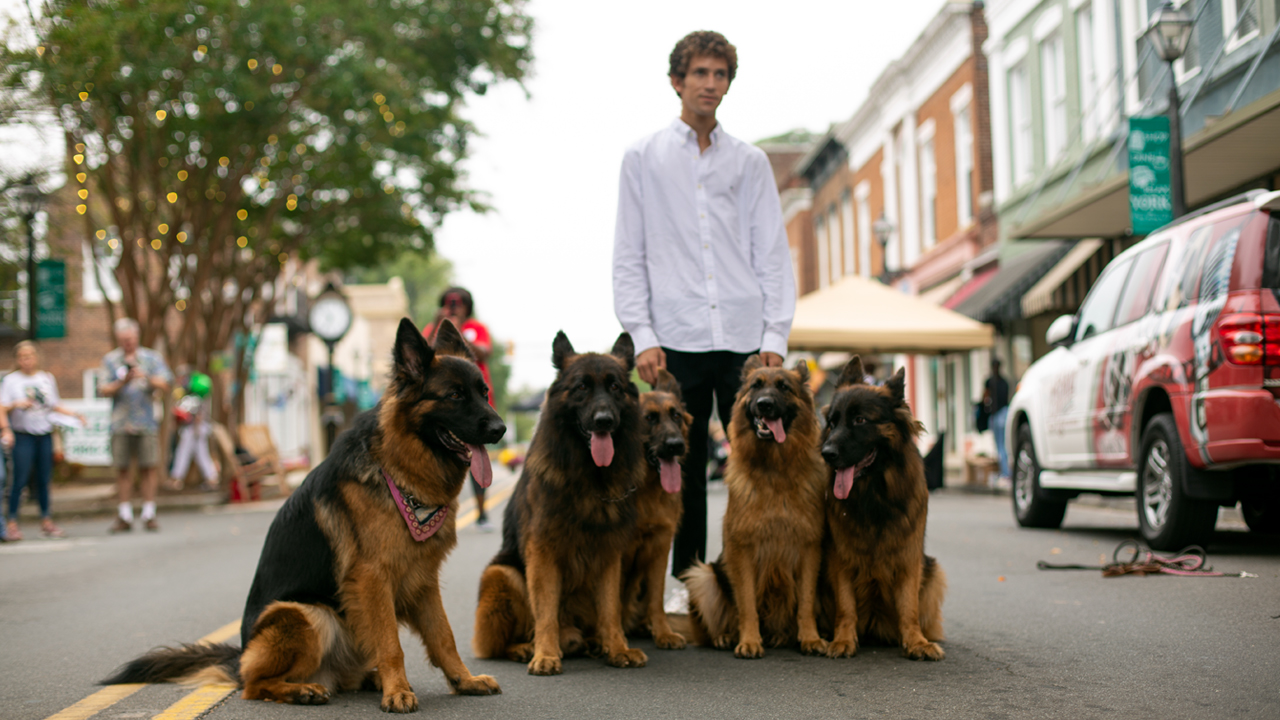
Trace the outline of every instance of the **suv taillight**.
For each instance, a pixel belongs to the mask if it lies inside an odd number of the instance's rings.
[[[1280,365],[1280,314],[1250,314],[1244,313],[1225,316],[1219,319],[1217,326],[1226,358],[1235,365]]]

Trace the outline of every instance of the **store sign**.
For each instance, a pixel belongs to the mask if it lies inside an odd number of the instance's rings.
[[[1170,175],[1170,142],[1169,121],[1168,116],[1144,117],[1133,117],[1129,119],[1128,149],[1129,153],[1129,188],[1132,234],[1145,235],[1173,221]]]
[[[38,262],[36,269],[36,327],[35,338],[40,339],[65,338],[66,300],[66,272],[64,260],[46,259]]]

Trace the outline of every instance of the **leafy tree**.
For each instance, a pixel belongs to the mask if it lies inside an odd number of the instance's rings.
[[[263,318],[262,296],[288,260],[319,258],[328,269],[376,263],[406,249],[426,253],[443,215],[462,206],[484,209],[463,183],[458,168],[474,128],[457,113],[468,94],[482,94],[492,82],[523,79],[529,65],[531,23],[520,0],[389,0],[282,2],[243,0],[49,0],[37,25],[37,47],[2,50],[0,77],[17,98],[28,92],[53,108],[64,129],[85,227],[102,272],[111,265],[123,292],[123,313],[140,320],[145,344],[163,340],[171,361],[208,369],[210,358]],[[235,352],[236,387],[245,380],[244,359]]]

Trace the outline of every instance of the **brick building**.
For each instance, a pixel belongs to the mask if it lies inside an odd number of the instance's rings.
[[[832,127],[795,166],[811,190],[809,227],[789,226],[793,243],[813,247],[814,282],[800,285],[801,294],[821,289],[849,275],[887,278],[901,291],[944,303],[976,273],[996,260],[991,247],[998,237],[991,203],[993,186],[986,61],[981,48],[988,37],[982,2],[947,2],[901,57],[891,61],[873,84],[865,100],[849,119]],[[986,359],[985,351],[936,357],[897,356],[885,362],[908,369],[908,400],[931,434],[951,428],[946,445],[953,453],[964,448],[958,436],[969,430],[969,400]],[[876,226],[887,229],[882,246]]]

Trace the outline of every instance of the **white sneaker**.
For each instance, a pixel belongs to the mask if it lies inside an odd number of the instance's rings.
[[[664,605],[664,612],[672,614],[687,614],[689,598],[687,588],[682,584],[678,584],[668,590]]]
[[[483,533],[491,533],[495,531],[495,529],[490,523],[487,518],[482,518],[476,521],[476,526],[477,530]]]

